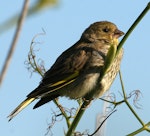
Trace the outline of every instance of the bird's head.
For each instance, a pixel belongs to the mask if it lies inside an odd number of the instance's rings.
[[[102,22],[98,22],[94,23],[87,28],[83,33],[81,37],[81,39],[83,39],[90,42],[102,41],[108,43],[108,44],[113,43],[117,44],[118,42],[118,38],[124,34],[123,32],[118,29],[116,25],[110,22],[106,21],[100,21]]]

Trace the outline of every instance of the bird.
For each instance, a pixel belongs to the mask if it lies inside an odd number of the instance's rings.
[[[110,58],[114,56],[112,54],[116,53],[119,41],[117,40],[125,33],[120,30],[117,27],[114,23],[107,21],[100,21],[92,24],[87,28],[85,30],[82,34],[80,38],[77,42],[62,53],[56,60],[49,70],[45,72],[45,73],[40,83],[37,88],[35,88],[32,92],[28,94],[25,100],[16,108],[12,111],[8,117],[10,122],[17,114],[21,111],[27,106],[35,100],[39,100],[32,109],[35,109],[59,97],[67,97],[70,99],[74,99],[76,100],[80,98],[86,98],[94,89],[93,99],[96,99],[102,96],[109,89],[117,74],[120,68],[121,61],[123,56],[123,49],[122,47],[117,56],[113,59],[104,76],[101,78],[103,70],[108,62],[108,55]],[[114,48],[113,52],[109,50]],[[102,78],[101,81],[97,79]]]

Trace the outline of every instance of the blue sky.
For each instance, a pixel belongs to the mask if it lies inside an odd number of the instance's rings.
[[[42,27],[47,34],[36,40],[43,43],[36,48],[41,50],[36,55],[44,60],[46,69],[49,69],[59,55],[66,49],[75,43],[80,37],[83,31],[92,23],[97,21],[106,20],[113,22],[117,25],[120,30],[126,32],[130,26],[132,24],[148,3],[148,0],[136,1],[132,1],[128,0],[124,1],[117,0],[113,1],[107,0],[103,1],[97,0],[82,1],[78,0],[74,1],[60,0],[58,5],[26,19],[12,61],[4,81],[0,89],[0,135],[11,136],[43,136],[47,131],[48,123],[51,123],[52,111],[58,110],[52,102],[45,105],[35,110],[31,110],[35,103],[30,105],[15,118],[10,122],[8,122],[7,116],[21,101],[25,99],[27,94],[31,92],[39,83],[41,79],[40,75],[34,74],[30,79],[30,73],[28,72],[24,63],[27,58],[27,56],[32,38],[38,33],[42,33]],[[150,66],[149,59],[150,55],[149,52],[150,48],[149,44],[150,26],[149,24],[150,20],[150,13],[148,13],[133,32],[124,45],[124,56],[121,67],[126,91],[127,94],[134,90],[139,90],[142,92],[142,96],[139,102],[142,106],[141,110],[134,108],[143,121],[146,123],[150,121],[149,97],[150,83],[150,71],[149,73]],[[139,123],[131,113],[125,104],[123,104],[118,107],[116,112],[108,119],[106,130],[106,136],[123,136],[141,127]],[[96,99],[87,110],[82,119],[77,129],[77,130],[82,132],[86,129],[89,129],[90,135],[94,130],[96,117],[98,113],[100,113],[102,109],[102,101]],[[1,16],[0,24],[15,14],[20,12],[23,2],[19,0],[14,1],[11,3],[7,0],[1,2],[0,12]],[[0,34],[1,47],[0,54],[0,67],[1,69],[15,31],[15,27],[4,33]],[[122,98],[120,94],[121,90],[119,79],[117,78],[112,86],[110,90],[115,93],[117,100],[121,100]],[[52,130],[54,136],[62,135],[65,128],[64,121],[58,122]],[[73,107],[76,102],[61,97],[61,101],[65,106]],[[142,132],[137,136],[143,136],[148,135],[148,132]],[[130,101],[133,105],[132,97]]]

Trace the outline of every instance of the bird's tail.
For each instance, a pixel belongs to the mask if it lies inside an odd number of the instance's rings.
[[[28,98],[24,100],[19,106],[14,109],[8,117],[10,122],[11,119],[12,120],[13,117],[15,116],[27,106],[36,99],[34,98]]]

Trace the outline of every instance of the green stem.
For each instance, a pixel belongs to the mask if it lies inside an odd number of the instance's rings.
[[[86,108],[89,104],[90,103],[86,101],[85,100],[79,109],[78,113],[77,113],[75,118],[72,123],[66,135],[67,136],[71,136],[75,130],[78,124],[78,123],[80,120],[82,116],[85,111]]]
[[[141,127],[141,128],[127,135],[128,136],[134,136],[139,133],[143,131],[144,129],[144,127]]]
[[[125,90],[122,78],[121,71],[119,71],[119,75],[121,83],[122,91],[123,91],[124,101],[130,110],[141,124],[143,127],[145,124],[143,122],[136,113],[133,109],[132,107],[127,100],[126,93],[125,95]]]
[[[59,109],[61,112],[61,113],[65,119],[67,124],[68,129],[69,128],[71,124],[71,123],[68,116],[67,115],[63,108],[59,103],[57,99],[54,99],[53,101]]]
[[[148,130],[146,131],[150,132],[150,129],[148,127],[150,126],[150,122],[149,121],[146,125],[135,131],[127,135],[128,136],[134,136],[139,133],[145,130]]]
[[[121,85],[123,93],[123,94],[124,99],[128,98],[126,96],[124,85],[123,83],[121,71],[119,69],[119,74]]]
[[[130,110],[134,115],[143,127],[145,124],[144,123],[133,109],[132,107],[127,100],[125,102],[128,107]]]
[[[149,2],[146,7],[138,17],[129,29],[123,38],[118,46],[118,48],[117,55],[119,51],[120,50],[127,39],[131,33],[142,19],[146,14],[149,10],[150,8],[150,2]]]

